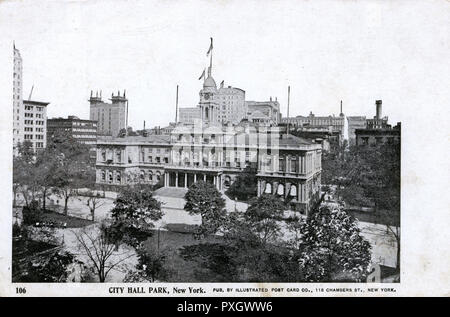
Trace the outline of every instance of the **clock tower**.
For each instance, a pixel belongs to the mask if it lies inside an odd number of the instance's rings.
[[[215,82],[211,75],[209,74],[208,78],[204,81],[203,88],[200,92],[200,101],[199,106],[201,110],[201,118],[203,123],[212,125],[219,123],[218,114],[219,116],[219,105],[216,99],[217,93],[217,87]]]

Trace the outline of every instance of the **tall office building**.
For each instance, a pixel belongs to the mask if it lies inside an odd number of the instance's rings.
[[[22,96],[23,92],[22,59],[19,51],[14,45],[13,49],[14,53],[13,91],[13,152],[16,156],[18,149],[17,145],[25,141],[31,142],[34,151],[42,149],[46,147],[46,129],[47,109],[48,102],[44,102],[29,100],[23,100]]]
[[[111,103],[106,103],[102,101],[102,95],[97,92],[94,97],[92,92],[89,100],[90,104],[90,121],[97,121],[97,131],[98,135],[107,135],[117,137],[121,129],[126,129],[128,121],[128,101],[124,90],[122,97],[119,90],[117,96],[112,93],[111,99]]]
[[[13,141],[14,153],[17,154],[17,144],[23,142],[23,132],[22,121],[23,113],[22,90],[23,86],[22,81],[22,59],[19,50],[15,48],[15,44],[13,50],[14,57],[13,80]]]

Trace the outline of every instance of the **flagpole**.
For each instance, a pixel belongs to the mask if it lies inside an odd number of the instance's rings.
[[[288,97],[287,112],[287,136],[289,133],[289,125],[290,121],[289,114],[290,98],[290,86],[288,86]]]
[[[175,124],[179,123],[178,122],[178,90],[179,86],[177,84],[176,93],[176,109],[175,120]]]

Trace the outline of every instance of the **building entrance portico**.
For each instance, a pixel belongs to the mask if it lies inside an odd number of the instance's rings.
[[[188,188],[194,183],[198,181],[202,181],[207,182],[214,185],[219,191],[222,190],[222,173],[216,170],[202,169],[203,170],[195,169],[173,169],[167,168],[164,175],[164,186],[167,187]]]

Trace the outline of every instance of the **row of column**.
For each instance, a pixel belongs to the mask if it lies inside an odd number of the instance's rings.
[[[207,174],[201,173],[202,174],[197,173],[179,172],[166,172],[164,175],[164,185],[165,187],[169,187],[188,188],[188,179],[189,175],[193,176],[193,182],[195,183],[199,180],[201,180],[205,182],[207,181]],[[213,178],[213,183],[216,187],[219,190],[223,189],[222,188],[221,176],[219,175],[211,175]],[[184,179],[183,186],[179,186],[179,180],[180,174],[184,175]],[[175,174],[175,186],[171,186],[170,176],[174,174]]]

